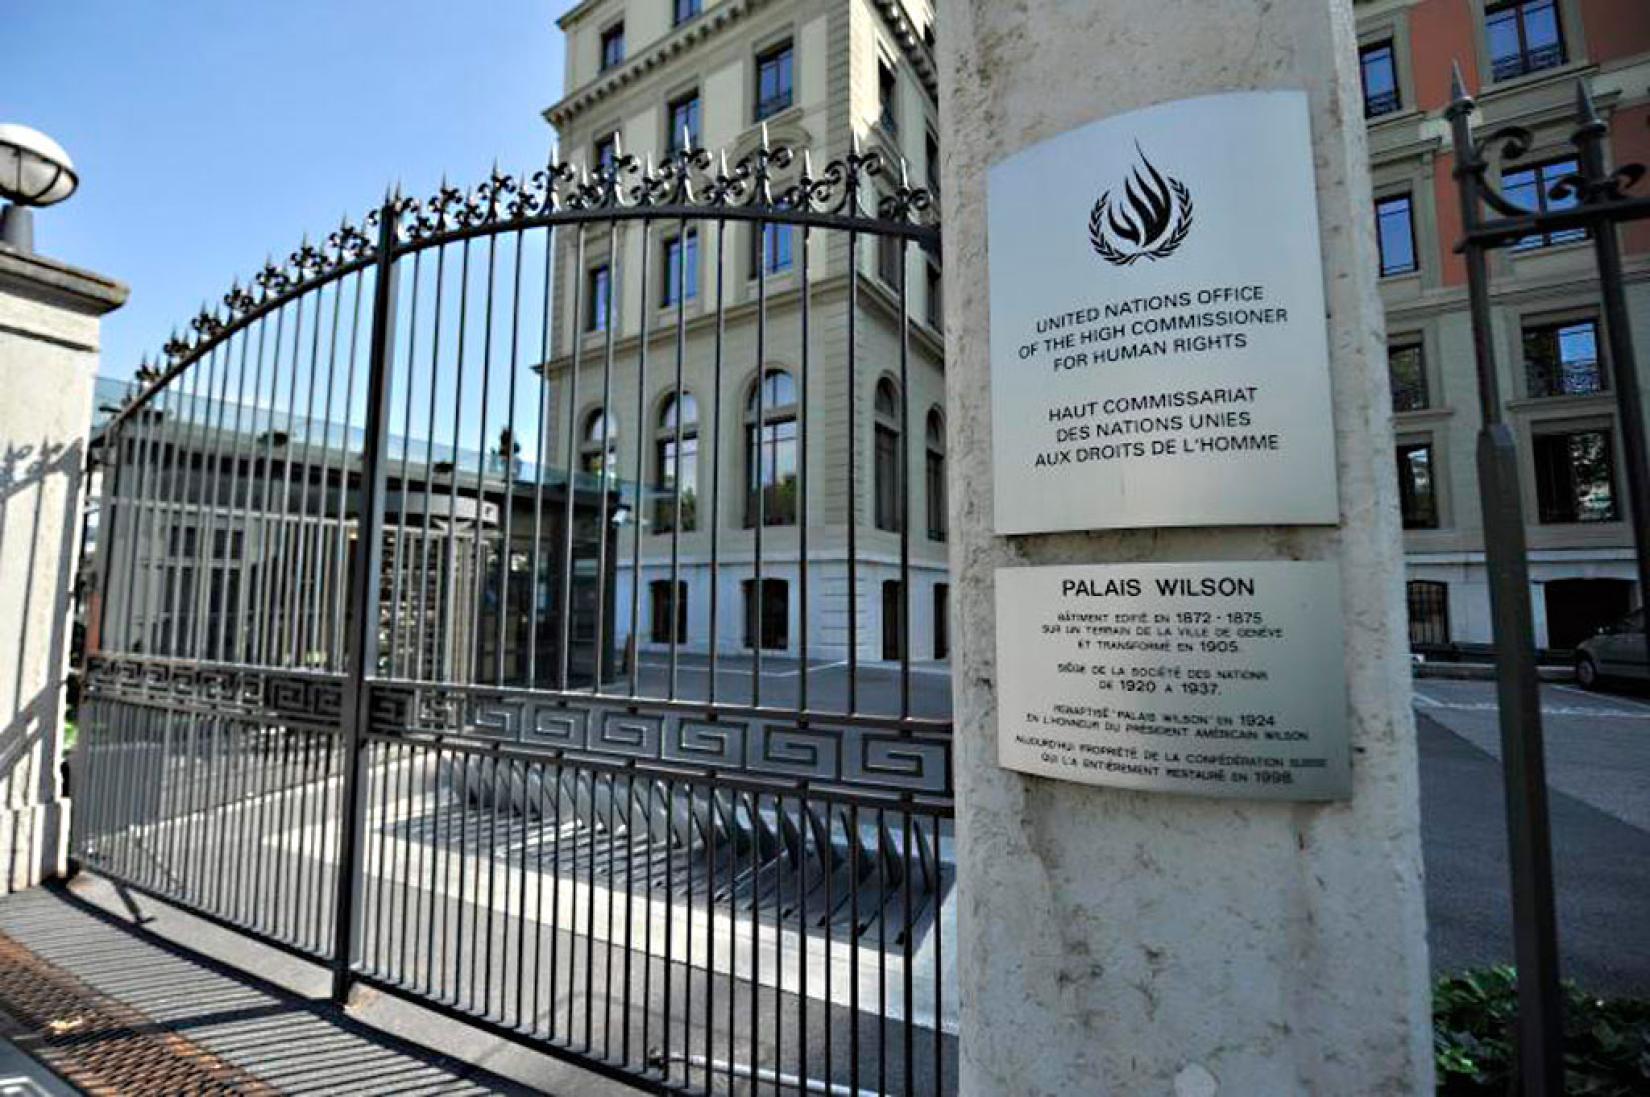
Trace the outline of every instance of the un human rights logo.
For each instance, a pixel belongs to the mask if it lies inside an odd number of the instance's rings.
[[[1105,191],[1093,207],[1089,219],[1089,233],[1093,249],[1112,265],[1128,266],[1143,258],[1155,261],[1172,255],[1186,239],[1193,222],[1193,204],[1189,189],[1179,180],[1163,175],[1152,164],[1136,142],[1138,162],[1125,182],[1119,199],[1114,202],[1112,189]]]

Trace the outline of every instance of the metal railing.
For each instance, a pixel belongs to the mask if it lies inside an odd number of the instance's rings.
[[[938,250],[928,194],[858,150],[822,170],[766,142],[735,164],[684,148],[655,170],[618,151],[592,175],[563,164],[418,201],[397,196],[202,312],[97,435],[102,479],[72,846],[88,868],[333,969],[335,999],[364,983],[649,1090],[946,1093],[955,1087],[954,1003],[948,991],[952,790],[949,703],[912,666],[914,612],[944,580],[944,544],[908,532],[925,440],[908,413],[917,390],[940,391],[939,350],[905,281],[914,248]],[[891,473],[903,520],[897,533],[870,529],[868,392],[884,376],[896,384],[903,458]],[[692,295],[680,261],[673,294],[658,286],[655,249],[694,231],[708,264]],[[744,237],[775,226],[796,235],[789,269],[734,270]],[[653,643],[641,603],[656,590],[694,591],[687,626]],[[883,664],[869,654],[882,583],[898,578],[900,659]],[[875,280],[861,239],[894,241],[900,267]],[[609,265],[600,325],[586,325],[591,263]],[[649,528],[650,516],[687,498],[694,518]],[[754,623],[754,649],[732,637]],[[651,421],[668,398],[673,421]]]
[[[1445,113],[1451,125],[1463,234],[1455,249],[1465,258],[1481,417],[1477,461],[1498,680],[1497,693],[1507,814],[1515,955],[1518,971],[1517,1055],[1521,1092],[1530,1096],[1565,1093],[1562,1006],[1544,742],[1524,510],[1515,437],[1507,423],[1496,363],[1487,255],[1495,249],[1513,247],[1532,235],[1585,229],[1593,237],[1603,317],[1623,445],[1640,597],[1650,596],[1650,452],[1646,445],[1643,406],[1627,310],[1617,224],[1650,217],[1650,200],[1626,195],[1645,173],[1641,164],[1606,167],[1607,126],[1597,113],[1585,77],[1577,83],[1575,146],[1578,170],[1553,181],[1540,209],[1521,208],[1488,182],[1488,149],[1498,145],[1502,162],[1518,162],[1534,146],[1534,134],[1519,126],[1505,126],[1482,138],[1474,133],[1471,118],[1476,109],[1457,66],[1452,75],[1452,101]]]

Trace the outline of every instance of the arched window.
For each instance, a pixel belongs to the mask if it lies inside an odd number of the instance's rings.
[[[618,426],[616,418],[605,414],[602,408],[598,407],[587,413],[584,429],[581,436],[581,471],[592,476],[601,476],[604,469],[610,482],[617,480]]]
[[[926,447],[925,480],[928,538],[941,543],[947,539],[947,516],[944,420],[940,409],[936,406],[928,412],[926,427]]]
[[[797,391],[792,377],[782,370],[767,369],[759,385],[753,383],[746,407],[746,443],[747,497],[745,525],[748,529],[757,525],[791,525],[797,522],[798,427]]]
[[[883,377],[876,385],[874,403],[874,516],[876,529],[897,531],[901,528],[900,461],[901,447],[899,411],[899,398],[892,380]]]
[[[657,492],[654,513],[654,532],[667,533],[677,529],[686,532],[696,529],[698,418],[696,399],[684,390],[679,405],[675,393],[667,397],[659,415],[655,445],[655,481]]]

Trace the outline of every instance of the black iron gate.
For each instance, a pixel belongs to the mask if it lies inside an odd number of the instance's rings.
[[[617,152],[591,173],[556,163],[521,180],[497,173],[471,192],[444,187],[427,202],[391,197],[358,228],[346,224],[201,313],[98,438],[103,489],[72,843],[80,861],[101,874],[333,968],[336,999],[365,983],[652,1090],[917,1093],[955,1088],[947,968],[952,792],[949,708],[914,692],[910,628],[923,547],[911,544],[911,448],[891,471],[897,528],[869,529],[869,394],[895,393],[899,438],[910,444],[909,404],[939,352],[907,289],[907,269],[938,249],[928,196],[858,151],[822,170],[765,143],[736,163],[681,149],[655,170]],[[885,576],[899,591],[897,661],[862,659]]]

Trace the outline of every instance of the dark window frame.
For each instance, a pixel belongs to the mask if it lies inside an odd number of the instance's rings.
[[[679,278],[672,268],[673,263],[683,263],[680,279],[682,290],[681,302],[697,300],[699,292],[699,264],[700,254],[697,228],[690,228],[685,232],[686,246],[682,244],[684,234],[674,234],[661,240],[661,269],[660,308],[675,308],[680,303],[676,296]]]
[[[1610,376],[1600,339],[1601,331],[1598,319],[1592,315],[1559,320],[1546,320],[1524,324],[1521,329],[1521,348],[1524,359],[1526,394],[1534,400],[1566,396],[1593,396],[1610,392]],[[1565,333],[1582,328],[1591,329],[1594,352],[1591,362],[1591,372],[1595,385],[1583,388],[1570,386],[1572,375],[1563,356]],[[1532,358],[1532,343],[1551,340],[1551,355]]]
[[[878,104],[879,108],[878,123],[889,136],[897,136],[899,129],[899,81],[897,67],[883,56],[877,58],[878,73]]]
[[[901,491],[903,478],[900,458],[903,452],[900,416],[900,391],[891,378],[883,377],[878,380],[874,390],[873,411],[873,523],[876,529],[899,533],[902,525]]]
[[[678,27],[702,13],[702,0],[673,0],[673,27]]]
[[[946,454],[943,416],[939,408],[930,408],[925,425],[925,484],[928,539],[937,543],[945,543],[948,538],[948,516],[946,474]]]
[[[1560,66],[1566,63],[1568,52],[1560,0],[1503,0],[1485,5],[1484,12],[1485,44],[1493,81],[1509,80]],[[1509,14],[1517,33],[1518,53],[1497,57],[1493,52],[1491,25]],[[1532,12],[1541,9],[1550,10],[1555,30],[1555,40],[1549,44],[1532,47],[1529,42],[1529,19]]]
[[[586,334],[604,333],[607,329],[610,312],[614,312],[610,301],[613,291],[612,266],[604,262],[590,266],[586,278],[586,305],[584,321],[584,330]]]
[[[794,266],[798,229],[793,225],[765,221],[752,223],[748,235],[750,252],[749,257],[749,278],[754,281],[762,271],[771,276],[789,272]]]
[[[794,43],[790,38],[760,50],[755,57],[753,90],[754,122],[760,122],[792,107],[795,96],[795,60]],[[764,95],[764,85],[771,72],[773,88]]]
[[[798,521],[797,475],[795,471],[787,481],[779,478],[781,450],[788,451],[794,469],[800,456],[800,410],[795,376],[777,367],[765,367],[760,378],[749,387],[744,411],[745,509],[742,527],[753,530],[757,524],[759,492],[764,498],[761,516],[765,527],[796,525]],[[757,422],[757,385],[772,385],[761,401],[761,423]],[[761,464],[762,481],[758,482],[757,449],[760,445],[767,453]],[[784,403],[768,397],[788,390],[790,399]]]
[[[626,58],[625,22],[621,19],[601,30],[599,37],[599,72],[606,72],[623,64]]]
[[[655,444],[655,482],[660,489],[655,504],[653,533],[668,534],[676,531],[677,492],[675,483],[677,432],[672,416],[682,414],[676,404],[676,394],[671,392],[662,406],[657,421]],[[680,533],[694,532],[697,528],[697,498],[699,423],[696,397],[685,387],[681,394],[681,404],[689,407],[688,417],[682,420],[680,432],[682,479],[680,494],[683,515]]]
[[[668,153],[676,153],[682,149],[683,126],[679,124],[678,113],[685,110],[689,113],[688,129],[691,146],[696,148],[701,146],[702,102],[700,91],[696,88],[668,101],[666,107],[666,148]]]
[[[1393,39],[1389,38],[1363,46],[1359,48],[1360,78],[1363,99],[1364,117],[1370,119],[1398,112],[1402,107],[1402,91],[1399,79],[1396,55],[1396,46]],[[1384,53],[1390,74],[1392,88],[1389,92],[1371,93],[1369,83],[1370,60]]]
[[[789,581],[782,578],[763,577],[761,581],[761,607],[760,622],[762,650],[787,650],[789,646]],[[748,578],[741,581],[745,612],[743,643],[745,648],[756,649],[758,619],[757,604],[753,596],[756,592],[756,578]]]
[[[650,606],[650,642],[657,644],[668,644],[672,642],[671,626],[674,615],[675,634],[674,641],[678,644],[686,643],[688,636],[689,593],[687,580],[675,580],[676,593],[673,607],[670,592],[672,582],[668,579],[656,579],[649,582]]]
[[[1403,530],[1427,530],[1440,528],[1440,509],[1438,495],[1438,475],[1435,444],[1431,439],[1420,442],[1400,443],[1396,448],[1396,462],[1398,475],[1401,519]],[[1424,451],[1425,484],[1419,484],[1413,473],[1417,467],[1409,455]]]
[[[1559,179],[1579,172],[1579,163],[1575,156],[1560,157],[1527,164],[1503,165],[1501,176],[1502,193],[1511,201],[1541,213],[1571,208],[1578,204],[1578,196],[1572,193],[1569,198],[1560,202],[1554,199],[1549,192]],[[1511,245],[1514,252],[1525,252],[1555,245],[1589,240],[1589,231],[1584,227],[1529,234]],[[1530,176],[1527,184],[1523,181],[1522,176]],[[1527,188],[1529,197],[1523,196]]]
[[[1394,413],[1424,411],[1432,407],[1425,344],[1417,339],[1391,342],[1388,347],[1388,370]],[[1416,367],[1414,379],[1406,383],[1401,383],[1394,364],[1400,355],[1415,355]]]
[[[1379,273],[1381,277],[1393,277],[1416,273],[1420,268],[1420,257],[1416,239],[1414,211],[1414,202],[1411,192],[1400,193],[1377,198],[1374,204],[1379,260]],[[1404,220],[1407,233],[1409,252],[1408,266],[1389,261],[1382,228],[1384,208],[1396,208],[1401,205],[1405,212]]]
[[[1621,505],[1616,465],[1614,429],[1606,426],[1532,430],[1531,449],[1534,464],[1538,522],[1544,525],[1576,525],[1620,521]],[[1576,480],[1575,439],[1595,435],[1603,440],[1601,454],[1608,498],[1606,506],[1590,516],[1583,510],[1582,485]],[[1555,452],[1559,440],[1567,444],[1569,453],[1560,454]],[[1556,474],[1563,474],[1558,482],[1551,478]]]

